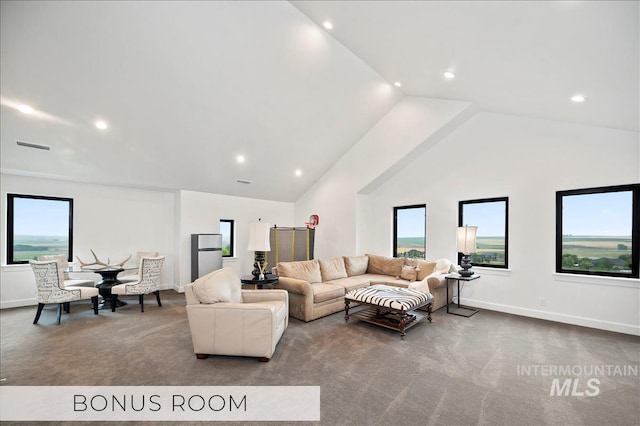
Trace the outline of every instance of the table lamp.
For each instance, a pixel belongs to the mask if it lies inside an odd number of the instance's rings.
[[[475,273],[471,269],[471,264],[469,260],[469,254],[477,251],[476,242],[477,226],[466,226],[457,228],[457,251],[463,254],[460,265],[463,269],[458,273],[464,277],[470,277]]]
[[[270,224],[266,222],[262,222],[259,218],[259,222],[250,222],[249,235],[249,240],[248,251],[255,251],[254,266],[252,274],[256,280],[264,280],[265,278],[264,273],[266,269],[265,252],[270,251]]]

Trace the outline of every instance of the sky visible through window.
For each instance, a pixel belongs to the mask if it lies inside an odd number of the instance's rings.
[[[632,191],[620,191],[595,194],[575,195],[563,197],[563,235],[600,236],[632,236]]]
[[[505,237],[505,201],[498,201],[496,202],[491,202],[473,203],[465,204],[463,208],[463,226],[477,226],[477,237]]]
[[[31,236],[67,236],[69,231],[69,203],[65,201],[48,200],[25,198],[14,198],[14,235]]]
[[[408,238],[419,237],[424,238],[425,234],[425,210],[424,206],[419,208],[401,209],[397,210],[397,234],[398,238]]]

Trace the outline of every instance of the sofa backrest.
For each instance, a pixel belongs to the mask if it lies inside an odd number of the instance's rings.
[[[322,282],[322,278],[320,270],[320,265],[318,260],[314,259],[315,260],[287,262],[278,262],[276,269],[278,276],[297,279],[306,281],[310,283],[317,283]]]
[[[361,256],[353,256],[349,257],[347,256],[343,257],[345,264],[345,268],[348,276],[362,275],[367,273],[369,258],[365,255]]]
[[[404,262],[404,258],[396,258],[367,254],[366,255],[369,259],[367,273],[387,275],[395,277],[396,279],[400,276]]]
[[[343,257],[334,257],[336,258],[324,259],[319,259],[320,270],[323,283],[324,282],[348,277]]]

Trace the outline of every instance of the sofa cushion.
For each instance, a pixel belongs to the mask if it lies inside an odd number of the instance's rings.
[[[337,285],[343,287],[346,292],[356,289],[369,286],[370,280],[368,275],[360,275],[328,281],[327,284]]]
[[[277,267],[278,275],[280,276],[292,278],[306,281],[310,283],[317,283],[322,282],[322,277],[318,260],[315,260],[287,262],[278,262]]]
[[[416,280],[417,278],[417,267],[415,266],[411,266],[403,265],[400,275],[400,278],[407,281],[412,282]]]
[[[319,259],[320,269],[322,280],[324,282],[342,278],[347,278],[347,273],[344,260],[342,257],[334,257],[336,258],[324,259]]]
[[[323,283],[316,283],[312,285],[313,291],[313,300],[314,304],[315,304],[342,297],[345,293],[345,289],[343,287],[335,285]]]
[[[369,259],[367,255],[362,256],[344,257],[345,267],[348,276],[362,275],[366,273],[368,265]]]
[[[404,264],[404,258],[392,258],[383,256],[373,255],[367,254],[369,261],[367,269],[367,273],[380,274],[391,276],[397,278],[400,276],[401,271]]]
[[[242,303],[241,284],[240,279],[234,269],[227,267],[212,272],[199,278],[194,282],[192,287],[194,295],[199,302],[205,304],[209,304],[222,302],[233,303]]]

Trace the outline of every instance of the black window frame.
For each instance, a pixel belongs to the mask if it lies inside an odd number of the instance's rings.
[[[398,257],[397,252],[398,246],[397,248],[398,225],[397,221],[398,217],[398,211],[410,209],[423,208],[424,210],[425,221],[424,226],[425,233],[424,238],[424,258],[426,261],[427,255],[427,240],[426,236],[427,228],[427,208],[426,204],[413,204],[415,205],[399,206],[393,207],[393,257]]]
[[[557,191],[556,194],[556,273],[601,276],[623,278],[640,278],[640,266],[638,260],[640,253],[640,184],[630,184],[626,185],[620,185],[569,190]],[[605,271],[598,271],[567,269],[563,269],[562,264],[563,208],[563,197],[568,196],[598,194],[613,192],[627,192],[632,191],[632,229],[631,274],[620,273]]]
[[[471,262],[472,266],[480,267],[502,269],[508,269],[509,261],[509,199],[508,195],[503,197],[497,197],[468,200],[459,201],[458,206],[458,227],[468,225],[464,221],[463,213],[464,205],[498,202],[505,202],[505,242],[504,265]],[[461,263],[462,254],[458,252],[458,264]],[[471,226],[481,225],[475,223],[467,223]]]
[[[226,255],[223,252],[223,257],[228,257],[226,258],[234,257],[235,255],[235,220],[231,219],[220,219],[220,223],[226,222],[225,223],[230,223],[230,254]]]
[[[71,262],[73,258],[73,226],[74,204],[74,200],[71,198],[23,194],[7,193],[7,250],[7,265],[27,264],[29,261],[14,261],[14,243],[15,239],[14,222],[15,224],[14,217],[15,213],[14,202],[16,198],[21,199],[34,199],[56,201],[66,202],[69,203],[68,247],[68,256],[67,261]]]

